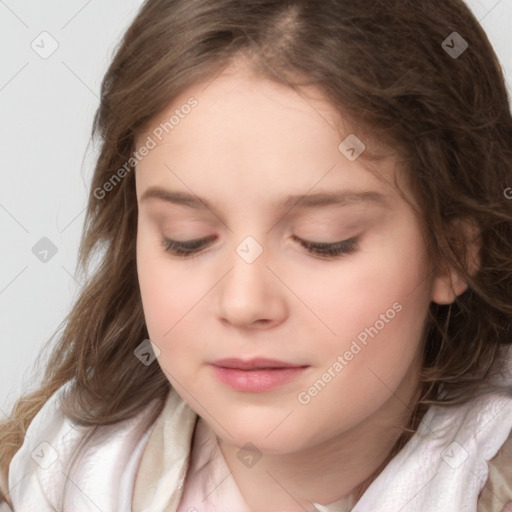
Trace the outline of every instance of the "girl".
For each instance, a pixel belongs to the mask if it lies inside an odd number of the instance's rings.
[[[512,510],[512,374],[510,365],[512,334],[512,120],[502,70],[484,31],[461,0],[428,1],[390,0],[246,0],[147,0],[126,34],[105,77],[94,129],[103,142],[91,186],[80,260],[84,274],[93,255],[101,248],[101,263],[91,274],[47,363],[45,379],[38,390],[19,399],[0,431],[4,511],[205,511],[504,512]]]

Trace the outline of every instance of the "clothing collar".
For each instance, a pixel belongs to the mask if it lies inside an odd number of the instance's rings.
[[[22,445],[11,461],[8,480],[14,510],[49,512],[56,510],[79,510],[83,512],[102,510],[131,510],[134,485],[147,479],[152,480],[153,494],[143,506],[143,512],[176,511],[182,494],[197,415],[174,390],[170,391],[159,419],[147,427],[161,403],[155,400],[133,418],[111,425],[87,427],[75,425],[61,412],[60,401],[70,383],[65,383],[44,405],[29,425]],[[484,395],[464,404],[449,406],[433,406],[427,411],[414,435],[371,484],[351,512],[395,512],[400,509],[409,512],[475,512],[478,496],[488,477],[487,461],[495,456],[512,430],[512,378],[508,378],[503,392]],[[162,428],[167,444],[173,449],[163,450],[161,462],[151,473],[140,467],[141,458],[151,433],[159,424]],[[321,512],[337,512],[332,503]]]
[[[163,491],[169,493],[169,502],[164,510],[175,510],[178,502],[181,510],[193,510],[199,512],[251,512],[243,498],[231,474],[218,443],[217,436],[202,418],[197,417],[193,437],[189,432],[182,445],[183,451],[178,463],[181,463],[179,482],[174,489],[168,487]],[[150,436],[142,457],[135,485],[133,500],[133,512],[160,510],[161,503],[153,503],[153,497],[159,488],[161,476],[178,460],[174,457],[167,457],[166,454],[173,454],[180,441],[177,437],[179,424],[166,422],[174,416],[175,401],[171,392]],[[344,497],[327,505],[313,504],[312,512],[349,512],[352,508],[354,500],[350,497]],[[187,452],[191,454],[190,458],[185,457]]]
[[[315,505],[317,512],[376,512],[394,512],[401,510],[420,512],[441,510],[445,512],[476,511],[477,498],[488,477],[487,461],[494,457],[512,430],[512,399],[510,391],[475,398],[469,403],[450,406],[433,406],[427,411],[414,435],[371,484],[353,508],[348,508],[347,500],[343,498],[329,505]],[[190,460],[186,455],[191,452],[195,421],[190,419],[187,429],[180,426],[180,414],[175,416],[174,407],[179,403],[181,408],[187,408],[172,390],[159,420],[163,427],[155,430],[150,442],[160,447],[162,455],[154,459],[155,450],[148,452],[147,458],[143,458],[140,468],[140,474],[152,475],[136,482],[137,507],[134,512],[176,510],[182,496],[185,476]],[[210,430],[208,449],[199,460],[203,467],[216,444],[212,444],[212,434]],[[152,466],[158,469],[151,473]]]

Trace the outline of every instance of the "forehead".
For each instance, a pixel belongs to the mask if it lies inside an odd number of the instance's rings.
[[[312,87],[295,89],[254,74],[244,66],[230,67],[212,80],[195,84],[176,97],[162,112],[155,116],[136,140],[136,148],[151,139],[152,150],[136,165],[137,195],[139,200],[146,189],[152,186],[176,185],[203,196],[216,191],[225,192],[236,184],[237,191],[262,197],[301,194],[316,188],[379,189],[389,193],[395,170],[396,155],[391,152],[374,166],[365,158],[374,146],[363,133],[355,134],[342,116],[325,98],[319,90]],[[362,156],[352,159],[347,157],[347,145],[354,142],[363,144],[355,150],[364,148]]]

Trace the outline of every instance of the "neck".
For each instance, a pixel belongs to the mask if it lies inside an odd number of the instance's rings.
[[[327,441],[297,452],[282,454],[264,454],[258,464],[250,468],[237,464],[236,458],[239,447],[219,440],[219,445],[234,479],[251,511],[274,511],[301,512],[312,510],[312,503],[326,504],[345,499],[348,506],[356,503],[375,479],[413,434],[425,410],[414,407],[419,396],[418,381],[405,378],[401,386],[381,408],[363,422]]]

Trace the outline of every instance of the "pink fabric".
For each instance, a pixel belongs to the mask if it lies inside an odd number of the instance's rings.
[[[244,500],[232,476],[220,449],[215,435],[202,418],[199,418],[194,436],[191,463],[185,482],[183,495],[177,512],[251,512]]]
[[[31,422],[22,445],[12,460],[9,468],[8,483],[14,511],[19,512],[51,512],[59,509],[65,512],[129,511],[148,512],[196,512],[207,510],[247,512],[247,507],[241,498],[216,442],[215,436],[206,423],[199,429],[193,430],[200,419],[172,388],[157,423],[148,428],[148,423],[159,403],[153,400],[139,415],[115,424],[93,427],[80,427],[65,416],[60,406],[61,397],[67,390],[67,383],[49,399]],[[432,406],[427,412],[414,436],[377,477],[353,508],[351,512],[439,512],[476,512],[478,496],[489,476],[488,462],[494,458],[512,432],[512,400],[510,394],[512,372],[503,383],[507,386],[502,393],[489,394],[450,408]],[[319,512],[345,512],[345,505],[314,505]],[[134,485],[140,493],[140,508],[132,509]],[[187,465],[193,458],[194,465],[187,473]],[[505,503],[499,503],[501,512]]]
[[[185,481],[183,494],[177,512],[251,512],[231,474],[214,433],[203,419],[199,417],[192,445],[191,465]],[[353,505],[353,498],[345,497],[324,506],[317,504],[312,505],[311,511],[324,511],[349,512]]]

